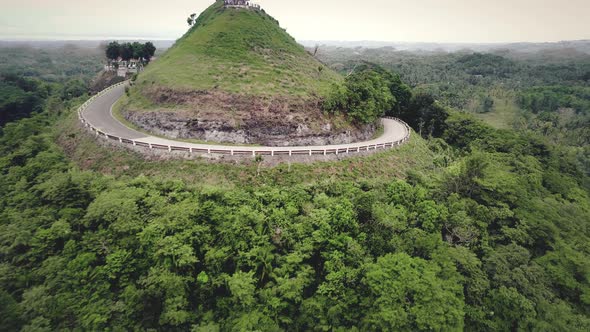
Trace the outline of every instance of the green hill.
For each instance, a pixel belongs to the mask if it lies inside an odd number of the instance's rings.
[[[374,128],[358,128],[348,123],[343,115],[326,115],[322,110],[322,102],[334,84],[343,81],[343,77],[322,64],[312,56],[283,29],[275,19],[261,10],[238,8],[225,8],[222,1],[217,1],[200,15],[193,26],[162,56],[151,64],[140,74],[134,87],[118,108],[124,117],[146,131],[172,137],[244,144],[293,145],[344,143],[365,139],[371,136]]]
[[[261,10],[228,8],[223,8],[223,1],[218,1],[200,15],[193,27],[169,50],[142,74],[139,83],[152,83],[169,88],[199,90],[217,89],[228,92],[261,95],[285,95],[302,97],[308,97],[326,93],[332,83],[342,79],[338,74],[324,66],[304,50],[279,24],[276,20]]]

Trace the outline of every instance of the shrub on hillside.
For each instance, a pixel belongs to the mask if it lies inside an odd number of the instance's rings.
[[[324,102],[324,109],[331,112],[339,111],[348,114],[353,121],[358,123],[367,124],[372,123],[384,115],[392,115],[397,112],[406,107],[411,95],[409,88],[401,82],[398,76],[381,69],[377,71],[371,67],[364,66],[361,70],[349,75],[346,79],[343,85],[334,85],[332,92]]]

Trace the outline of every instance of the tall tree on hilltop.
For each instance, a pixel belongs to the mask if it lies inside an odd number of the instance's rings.
[[[144,46],[144,58],[149,62],[152,57],[154,56],[156,49],[155,45],[151,42],[146,42],[146,43]]]
[[[120,51],[120,55],[123,60],[126,61],[130,60],[134,55],[133,48],[132,44],[128,43],[125,43],[121,45]]]
[[[120,50],[121,46],[117,41],[113,41],[107,45],[106,51],[106,55],[109,60],[115,60],[118,58],[120,54]]]
[[[133,53],[133,58],[136,59],[141,59],[146,57],[145,50],[145,45],[138,42],[134,42],[131,46]]]

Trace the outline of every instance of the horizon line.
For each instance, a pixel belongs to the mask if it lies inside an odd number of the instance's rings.
[[[479,41],[475,42],[471,41],[391,41],[381,40],[359,39],[355,40],[321,39],[295,39],[299,42],[332,43],[370,43],[393,44],[443,44],[488,45],[523,44],[555,44],[569,42],[590,42],[590,38],[586,39],[570,39],[547,41],[492,41],[494,42]],[[179,39],[159,37],[116,36],[83,36],[70,38],[66,36],[60,36],[56,37],[33,37],[29,38],[11,37],[0,37],[0,42],[89,42],[96,42],[116,40],[123,40],[127,41],[140,40],[167,41],[173,42]]]

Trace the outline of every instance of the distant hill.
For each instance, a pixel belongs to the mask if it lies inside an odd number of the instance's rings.
[[[0,40],[0,49],[5,48],[24,48],[47,49],[56,49],[73,46],[79,48],[93,49],[106,47],[107,43],[113,40],[117,40],[121,43],[127,42],[144,41],[151,41],[156,46],[158,50],[167,49],[171,47],[175,42],[171,40],[165,40],[143,39],[142,38],[129,40],[114,38],[116,39],[102,40],[49,40],[45,41],[31,40],[23,40],[13,41],[15,40],[6,41]]]
[[[491,52],[499,50],[508,50],[516,52],[528,53],[532,53],[571,49],[584,53],[590,54],[590,40],[565,41],[541,43],[530,43],[526,42],[516,43],[443,43],[421,42],[412,43],[410,42],[393,42],[371,41],[320,41],[306,40],[300,42],[307,47],[312,47],[316,45],[322,45],[334,47],[343,47],[352,48],[356,47],[371,48],[376,48],[391,47],[400,51],[408,51],[415,52],[419,51],[434,52],[440,51],[449,52],[454,52],[468,50],[479,52]]]

